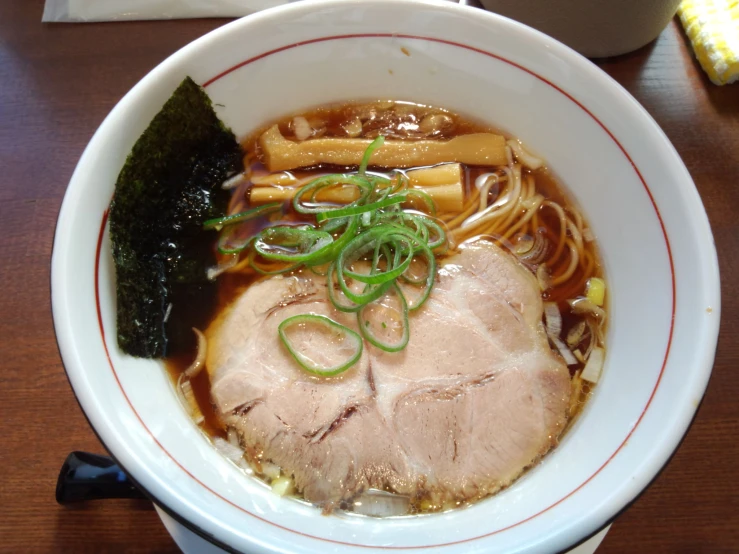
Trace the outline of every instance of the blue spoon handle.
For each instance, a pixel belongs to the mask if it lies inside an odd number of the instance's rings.
[[[56,501],[62,505],[85,501],[100,499],[123,498],[147,498],[144,494],[132,483],[121,469],[110,457],[83,452],[72,452],[67,457],[62,467],[57,481],[56,492]]]

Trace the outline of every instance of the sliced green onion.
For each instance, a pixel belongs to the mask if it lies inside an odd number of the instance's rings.
[[[391,193],[395,193],[408,188],[409,182],[409,178],[404,174],[399,172],[396,173],[396,177],[392,186]]]
[[[428,277],[428,267],[426,267],[426,270],[423,275],[417,276],[410,274],[413,268],[413,262],[418,261],[418,256],[414,256],[410,266],[408,268],[400,277],[404,282],[415,285],[419,285],[425,283]],[[426,260],[424,263],[425,264],[429,263]]]
[[[432,241],[430,237],[428,243],[429,248],[433,250],[447,244],[447,239],[445,231],[437,222],[430,218],[424,217],[418,217],[420,219],[429,231],[435,233],[435,237]],[[429,232],[429,237],[433,236]]]
[[[315,254],[313,258],[305,262],[308,266],[317,265],[322,265],[330,262],[334,260],[342,249],[344,249],[350,240],[355,237],[359,227],[359,222],[357,216],[346,218],[346,227],[342,235],[335,239],[331,245],[322,251]]]
[[[258,273],[262,275],[268,276],[281,274],[290,272],[300,267],[301,264],[290,264],[284,265],[284,264],[276,269],[266,269],[258,265],[255,260],[256,250],[251,250],[248,257],[249,266]]]
[[[446,234],[442,227],[433,219],[425,215],[418,213],[412,213],[403,211],[397,212],[387,212],[379,215],[379,221],[392,223],[410,228],[410,224],[412,224],[416,235],[420,236],[428,245],[432,250],[446,244]]]
[[[388,289],[385,295],[374,301],[363,306],[357,315],[358,323],[362,336],[376,347],[388,352],[397,352],[405,348],[409,340],[408,306],[405,297],[395,284]],[[394,340],[389,336],[394,333],[400,335]],[[397,306],[392,307],[393,299]]]
[[[328,275],[328,271],[330,267],[330,264],[323,264],[319,265],[310,266],[311,272],[318,276],[326,277]]]
[[[416,196],[423,200],[431,214],[434,215],[436,214],[436,207],[435,203],[433,199],[429,194],[424,191],[418,189],[411,188],[402,192],[408,196]]]
[[[372,183],[362,176],[356,175],[326,175],[318,178],[310,182],[297,191],[293,198],[292,204],[296,212],[304,214],[319,214],[331,209],[338,209],[342,208],[333,204],[315,202],[316,195],[325,188],[341,185],[344,186],[348,185],[357,187],[360,192],[360,197],[349,205],[357,205],[363,203],[370,195],[373,189]],[[303,197],[310,192],[310,199],[308,204],[302,204]]]
[[[344,227],[350,222],[350,217],[344,218],[338,218],[326,220],[321,224],[321,230],[326,231],[324,232],[332,233],[337,231]]]
[[[361,214],[368,212],[373,212],[378,210],[395,204],[399,204],[406,201],[407,191],[395,195],[389,196],[373,203],[362,205],[351,204],[344,208],[329,210],[316,214],[316,218],[319,223],[324,220],[338,217],[342,217]]]
[[[242,222],[278,211],[282,208],[282,203],[270,203],[235,214],[228,216],[206,220],[203,224],[203,228],[206,230],[213,229]]]
[[[367,284],[379,284],[396,279],[402,275],[408,268],[413,258],[413,254],[414,250],[410,238],[401,234],[389,232],[378,237],[374,243],[375,255],[373,258],[373,267],[369,274],[358,273],[348,269],[344,269],[343,273],[348,277]],[[379,248],[383,245],[387,245],[389,241],[393,246],[396,254],[392,260],[386,256],[387,264],[385,271],[380,271],[377,266],[379,262]],[[402,255],[402,252],[406,254],[405,259],[398,263],[397,259]],[[406,248],[402,248],[401,242],[405,242]]]
[[[395,279],[401,275],[410,264],[412,259],[415,245],[420,244],[411,233],[400,227],[385,224],[377,226],[365,231],[351,240],[339,254],[337,261],[337,267],[341,272],[349,277],[368,284],[378,284]],[[383,244],[395,247],[396,252],[406,252],[406,258],[400,263],[397,257],[391,262],[390,257],[386,256],[388,267],[385,272],[378,272],[377,262],[380,250]],[[369,274],[363,274],[346,269],[347,266],[361,258],[370,251],[374,251],[372,268]]]
[[[397,266],[400,261],[400,251],[396,250],[393,254],[388,245],[384,243],[379,245],[379,249],[376,247],[375,254],[373,257],[372,270],[373,272],[377,270],[379,265],[380,254],[384,257],[387,262],[390,263],[391,258],[393,266]]]
[[[426,245],[422,245],[420,252],[427,259],[427,274],[420,295],[416,298],[414,302],[408,302],[408,308],[410,312],[418,309],[427,301],[433,287],[436,275],[436,260],[434,255],[430,248]]]
[[[355,303],[347,299],[338,283],[335,279],[337,275],[335,262],[329,266],[329,269],[327,275],[328,279],[327,288],[328,297],[334,307],[340,311],[345,312],[355,312],[362,308],[363,305]],[[340,296],[346,298],[345,302],[340,301]]]
[[[268,227],[262,231],[255,237],[254,248],[264,259],[298,263],[307,263],[317,258],[321,254],[323,249],[333,244],[333,238],[329,233],[306,226],[293,227],[287,226]]]
[[[392,281],[388,281],[378,284],[367,284],[362,293],[357,294],[352,291],[346,281],[341,261],[337,260],[335,267],[338,284],[346,297],[352,302],[356,304],[362,305],[372,301],[380,297],[392,283]]]
[[[235,254],[239,253],[248,247],[255,237],[249,236],[234,244],[230,243],[233,234],[233,230],[237,227],[230,227],[223,231],[219,240],[217,250],[222,254]]]
[[[290,317],[281,322],[278,328],[278,333],[285,347],[301,368],[312,374],[320,376],[333,376],[344,372],[356,363],[361,357],[363,346],[361,337],[354,331],[324,316],[303,314]],[[349,353],[336,363],[329,362],[321,363],[320,359],[325,357],[328,349],[316,348],[311,352],[301,351],[300,345],[292,340],[289,334],[308,330],[312,325],[322,332],[328,334],[330,342],[337,346],[337,350],[348,349]],[[313,345],[315,341],[311,340],[308,344]]]
[[[327,278],[328,298],[337,310],[356,313],[361,333],[370,344],[389,352],[397,352],[407,345],[409,334],[408,313],[421,307],[428,299],[436,279],[436,261],[434,252],[447,247],[445,227],[433,218],[436,211],[433,199],[424,191],[410,188],[407,176],[399,170],[390,178],[376,174],[366,174],[372,155],[386,140],[380,135],[366,149],[356,174],[322,175],[299,189],[293,198],[292,205],[297,213],[315,217],[316,224],[278,225],[263,229],[254,236],[239,238],[239,227],[230,227],[222,233],[218,246],[222,254],[236,254],[248,248],[248,265],[260,274],[272,275],[290,272],[303,267]],[[351,366],[361,354],[361,336],[326,317],[305,315],[287,319],[280,326],[280,338],[303,369],[317,375],[335,375]],[[285,331],[293,326],[299,331],[309,325],[318,325],[322,332],[336,333],[342,342],[355,342],[350,357],[338,363],[320,363],[313,359],[329,355],[330,348],[311,354],[300,351]],[[217,228],[245,221],[280,209],[280,203],[272,203],[234,215],[206,221],[205,228]],[[322,192],[333,187],[354,187],[357,192],[356,199],[345,205],[317,200]],[[420,200],[428,213],[402,207],[408,200]],[[412,267],[414,263],[425,263],[425,271]]]
[[[358,172],[360,175],[364,175],[368,166],[371,157],[375,150],[384,144],[385,138],[384,136],[380,135],[372,141],[372,142],[368,147],[365,152],[359,166]]]

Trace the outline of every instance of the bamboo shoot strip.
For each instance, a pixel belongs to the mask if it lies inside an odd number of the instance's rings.
[[[456,162],[471,165],[481,165],[490,166],[506,164],[505,140],[503,136],[490,133],[475,133],[456,137],[447,141],[423,140],[389,140],[372,156],[372,166],[377,167],[405,168],[432,165],[448,162]],[[281,171],[326,164],[345,166],[358,166],[372,139],[348,138],[320,138],[297,142],[285,139],[276,125],[263,133],[259,140],[259,144],[264,157],[264,163],[270,171]]]
[[[410,187],[419,189],[429,194],[434,201],[439,211],[458,211],[462,210],[464,188],[462,166],[457,163],[451,163],[415,170],[408,171],[407,175]],[[255,184],[250,193],[250,202],[252,206],[257,206],[272,202],[290,201],[303,184],[296,181],[294,185],[286,186],[268,186]],[[348,204],[357,199],[358,195],[356,187],[346,187],[338,186],[321,190],[316,197],[316,201],[343,204]],[[279,178],[273,180],[279,182]]]

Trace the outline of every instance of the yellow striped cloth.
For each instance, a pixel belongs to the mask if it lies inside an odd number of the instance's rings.
[[[683,0],[679,5],[678,14],[699,61],[713,83],[720,85],[727,84],[739,80],[739,0]]]

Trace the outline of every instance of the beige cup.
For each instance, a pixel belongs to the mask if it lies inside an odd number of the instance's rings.
[[[561,41],[587,57],[601,57],[617,55],[632,51],[648,43],[657,37],[675,14],[680,0],[480,0],[486,9],[529,25]]]

